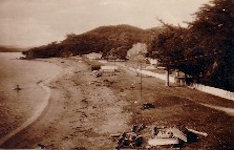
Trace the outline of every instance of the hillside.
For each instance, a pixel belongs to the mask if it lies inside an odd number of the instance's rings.
[[[119,25],[115,26],[105,26],[99,27],[90,31],[78,35],[72,34],[67,35],[66,39],[58,43],[57,42],[53,42],[47,45],[32,48],[22,53],[29,59],[36,58],[61,57],[65,57],[73,55],[79,55],[86,54],[92,52],[102,52],[104,58],[111,58],[115,59],[116,58],[125,59],[127,52],[132,46],[134,44],[139,42],[142,43],[146,43],[149,48],[151,47],[150,44],[152,39],[160,33],[161,28],[143,29],[128,25]]]

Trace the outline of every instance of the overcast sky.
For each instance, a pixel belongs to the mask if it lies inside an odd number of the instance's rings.
[[[190,21],[194,18],[190,16],[199,9],[204,3],[208,3],[209,0],[0,0],[0,45],[12,45],[26,47],[36,46],[54,41],[59,41],[64,39],[66,34],[70,33],[74,33],[78,34],[89,30],[99,26],[106,25],[128,24],[144,28],[150,28],[160,25],[156,19],[157,17],[162,19],[166,22],[177,25],[177,24],[184,25],[182,21]]]

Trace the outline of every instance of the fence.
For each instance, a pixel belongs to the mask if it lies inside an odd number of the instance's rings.
[[[234,92],[232,92],[221,89],[213,87],[207,86],[200,84],[194,84],[193,87],[198,90],[203,92],[207,93],[220,97],[234,101]]]
[[[195,88],[197,90],[213,95],[223,98],[228,99],[234,101],[234,92],[232,92],[217,88],[203,85],[201,84],[193,84],[193,88]],[[121,63],[117,63],[115,64],[126,68],[127,68],[132,71],[134,72],[141,73],[141,74],[153,77],[160,79],[164,81],[166,81],[166,74],[161,74],[146,70],[144,70],[136,69],[132,67],[128,67],[125,65]],[[170,76],[169,79],[171,83],[175,83],[175,78],[172,76]]]
[[[232,92],[221,89],[213,87],[207,86],[200,84],[194,84],[193,87],[197,90],[213,95],[223,98],[228,99],[234,101],[234,92]],[[152,76],[153,77],[166,81],[166,75],[164,74],[155,73],[151,71],[136,69],[135,69],[131,67],[128,69],[136,72],[141,73],[144,75]],[[171,83],[175,83],[175,79],[172,75],[171,77],[170,75],[169,80]]]
[[[161,74],[146,70],[134,69],[136,68],[129,67],[128,69],[135,72],[140,73],[144,75],[150,76],[153,77],[166,81],[167,79],[166,80],[166,75],[165,74]],[[173,83],[175,82],[174,77],[170,76],[169,79],[170,82]]]

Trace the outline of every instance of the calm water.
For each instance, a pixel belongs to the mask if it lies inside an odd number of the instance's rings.
[[[52,64],[36,61],[21,60],[17,59],[21,56],[21,53],[5,53],[0,52],[0,137],[21,125],[25,121],[35,112],[37,108],[45,99],[43,96],[45,92],[37,83],[52,77],[59,72],[59,67]],[[12,90],[13,87],[14,89],[18,83],[22,89],[21,91]]]

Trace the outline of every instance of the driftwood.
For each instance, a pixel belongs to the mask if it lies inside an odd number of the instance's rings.
[[[207,137],[208,135],[208,134],[204,132],[196,131],[197,130],[187,128],[187,130],[195,134],[201,135]]]
[[[178,138],[160,138],[156,137],[152,139],[150,139],[149,138],[148,143],[150,146],[154,146],[169,145],[175,145],[179,144],[179,142]]]

